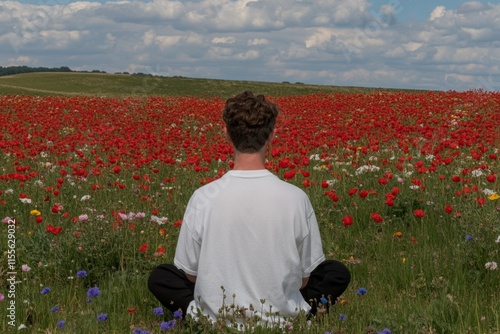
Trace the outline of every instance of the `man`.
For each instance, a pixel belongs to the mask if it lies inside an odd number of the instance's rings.
[[[325,261],[319,230],[313,208],[306,194],[299,188],[281,180],[265,168],[266,149],[273,138],[278,108],[261,95],[256,96],[250,92],[244,92],[227,100],[223,114],[225,136],[234,146],[234,167],[220,178],[196,190],[188,203],[180,233],[173,264],[159,265],[151,274],[148,284],[150,290],[162,304],[173,312],[179,310],[192,315],[205,314],[213,320],[224,316],[240,324],[250,323],[252,319],[263,325],[283,325],[289,317],[295,316],[301,312],[315,314],[320,301],[332,303],[344,292],[350,281],[350,271],[341,263],[333,260]]]

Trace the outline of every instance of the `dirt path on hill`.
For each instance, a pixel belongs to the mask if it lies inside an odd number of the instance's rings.
[[[75,93],[65,92],[46,90],[40,89],[30,88],[19,86],[11,85],[0,83],[0,86],[3,87],[15,89],[18,89],[33,92],[37,92],[44,93],[62,95],[71,96],[75,96],[84,95],[80,93]]]

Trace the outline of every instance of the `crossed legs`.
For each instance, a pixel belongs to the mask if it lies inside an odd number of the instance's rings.
[[[172,264],[162,264],[155,268],[151,273],[148,282],[148,288],[164,307],[174,312],[180,309],[185,315],[189,304],[194,298],[194,288],[195,284],[188,280],[183,272],[177,268]],[[350,273],[347,267],[340,262],[333,260],[326,260],[316,267],[310,275],[308,283],[304,288],[300,290],[303,297],[312,306],[311,314],[316,314],[317,308],[317,304],[322,297],[327,298],[333,305],[346,289],[350,281]]]

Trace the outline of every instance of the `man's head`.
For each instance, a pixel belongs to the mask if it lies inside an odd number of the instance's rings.
[[[236,96],[228,99],[225,106],[223,114],[223,119],[226,125],[227,132],[236,150],[245,153],[253,153],[258,151],[265,145],[274,129],[277,116],[279,112],[276,105],[266,100],[263,95],[254,95],[252,92],[246,91]]]

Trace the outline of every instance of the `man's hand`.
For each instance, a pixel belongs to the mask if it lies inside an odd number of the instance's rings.
[[[186,275],[187,279],[193,283],[197,282],[196,281],[197,276],[190,275],[186,273],[185,272],[185,277]]]
[[[307,286],[309,279],[309,277],[303,277],[302,280],[302,284],[301,289],[305,288]]]

